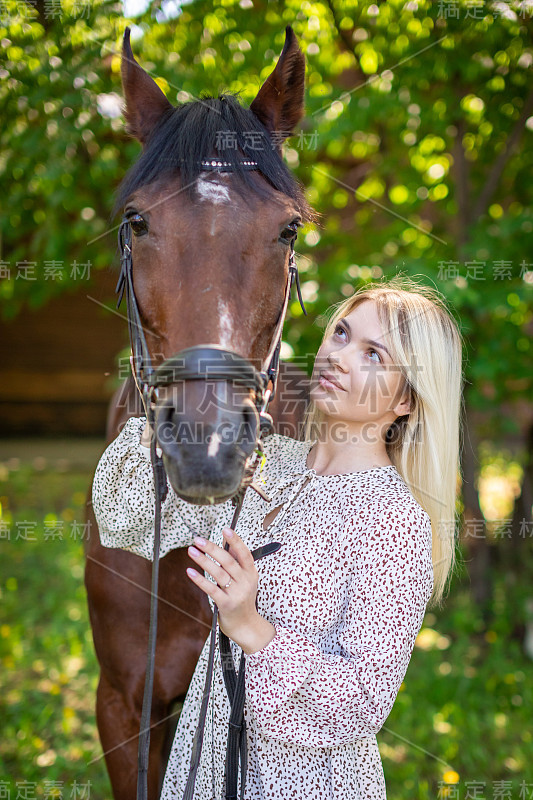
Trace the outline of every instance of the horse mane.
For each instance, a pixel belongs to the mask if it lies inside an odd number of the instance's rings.
[[[239,103],[238,93],[224,92],[216,98],[210,95],[201,95],[199,99],[181,104],[164,113],[150,136],[140,157],[126,175],[118,189],[113,215],[123,207],[128,197],[137,189],[180,169],[182,184],[191,202],[195,202],[196,180],[202,172],[201,161],[214,158],[231,163],[233,172],[237,177],[235,188],[240,191],[246,187],[266,198],[270,195],[268,188],[251,179],[248,171],[240,164],[241,160],[256,160],[260,172],[272,187],[295,201],[304,222],[316,220],[317,215],[306,199],[303,188],[283,161],[269,132],[252,111]]]

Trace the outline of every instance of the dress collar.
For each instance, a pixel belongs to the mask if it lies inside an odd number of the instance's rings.
[[[399,474],[394,465],[388,465],[372,468],[368,470],[362,470],[346,473],[323,475],[317,474],[315,469],[307,467],[307,458],[310,451],[317,442],[317,440],[310,440],[306,441],[294,440],[294,454],[289,458],[284,471],[284,477],[275,482],[275,489],[280,490],[304,478],[313,477],[323,481],[327,481],[334,482],[338,479],[355,479],[366,473],[379,471],[383,474],[394,476]]]

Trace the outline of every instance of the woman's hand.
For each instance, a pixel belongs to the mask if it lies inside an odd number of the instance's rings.
[[[195,546],[188,547],[189,556],[204,570],[214,578],[215,584],[193,569],[187,569],[187,573],[196,585],[212,598],[218,608],[220,629],[248,654],[255,652],[266,646],[276,635],[276,628],[258,613],[255,604],[258,585],[258,575],[253,557],[249,549],[235,532],[227,527],[222,531],[226,541],[230,543],[230,549],[226,550],[200,537],[194,537]]]

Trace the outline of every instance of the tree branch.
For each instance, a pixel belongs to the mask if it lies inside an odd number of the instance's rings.
[[[468,230],[470,213],[469,194],[469,164],[466,158],[463,143],[463,138],[465,131],[465,123],[463,118],[457,118],[455,122],[457,129],[457,133],[454,144],[454,159],[457,184],[458,224],[458,251],[461,258],[463,249],[468,237]]]
[[[338,17],[337,13],[332,0],[327,0],[327,4],[331,12],[335,26],[337,32],[345,47],[349,52],[353,53],[356,58],[353,45],[352,39],[347,30],[340,28],[340,21]]]
[[[53,23],[53,17],[49,16],[48,9],[45,0],[35,0],[35,2],[31,2],[31,0],[26,0],[27,5],[34,11],[37,11],[39,24],[40,23],[45,31],[49,31]]]
[[[486,210],[500,179],[506,164],[519,140],[527,120],[533,111],[533,88],[527,98],[521,115],[507,139],[505,147],[494,163],[486,182],[482,189],[475,205],[472,217],[472,222],[475,223],[482,215]]]

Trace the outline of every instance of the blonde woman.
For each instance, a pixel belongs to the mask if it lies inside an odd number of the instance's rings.
[[[376,737],[391,710],[404,677],[428,601],[439,606],[454,565],[456,488],[458,483],[462,386],[462,343],[459,330],[440,293],[405,277],[367,285],[333,308],[314,366],[303,441],[274,434],[265,440],[266,463],[256,469],[255,480],[262,481],[270,502],[248,491],[235,532],[227,528],[233,510],[230,501],[215,507],[193,507],[178,499],[170,488],[163,509],[162,553],[186,545],[198,568],[188,575],[219,608],[219,626],[231,640],[236,668],[240,649],[246,652],[247,800],[290,798],[294,800],[385,800],[386,788]],[[150,559],[153,544],[154,490],[148,449],[140,443],[146,419],[131,419],[101,458],[94,481],[93,502],[104,546],[126,548]],[[224,797],[223,772],[229,707],[219,660],[215,672],[195,796],[203,800]],[[207,666],[208,641],[202,651],[181,713],[162,791],[162,799],[183,798]],[[282,543],[280,551],[254,563],[250,551],[273,539]],[[192,540],[190,525],[202,535]]]

